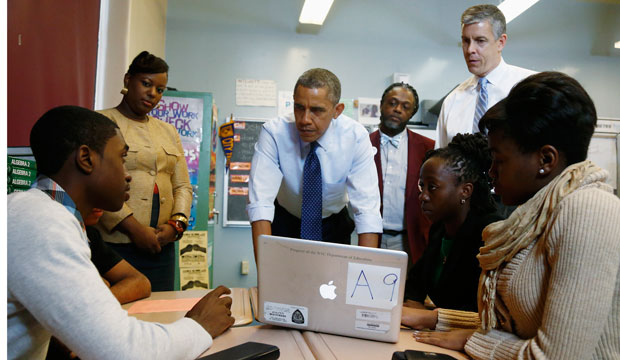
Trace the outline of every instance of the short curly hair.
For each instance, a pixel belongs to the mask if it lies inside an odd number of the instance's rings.
[[[38,173],[48,176],[56,174],[62,167],[67,160],[70,154],[82,145],[87,145],[102,156],[108,140],[114,136],[118,127],[115,123],[103,115],[88,109],[75,106],[60,106],[47,111],[34,125],[30,133],[30,145],[36,161]]]
[[[327,69],[318,68],[314,68],[306,71],[300,76],[295,85],[294,93],[299,85],[311,89],[326,88],[328,100],[335,105],[339,103],[341,92],[341,85],[337,76]]]

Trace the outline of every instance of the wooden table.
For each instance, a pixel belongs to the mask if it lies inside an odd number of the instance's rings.
[[[412,335],[413,330],[405,329],[401,330],[398,343],[388,343],[307,331],[300,331],[271,325],[241,326],[252,322],[253,317],[250,296],[255,302],[256,292],[255,288],[251,289],[233,288],[232,293],[233,301],[232,312],[236,319],[235,325],[214,340],[213,346],[200,356],[214,353],[248,341],[260,342],[275,345],[280,349],[280,359],[327,360],[342,360],[381,359],[390,360],[394,351],[402,351],[410,349],[448,354],[457,359],[470,359],[462,353],[445,349],[431,345],[416,342]],[[182,291],[154,292],[149,298],[123,305],[123,309],[128,309],[134,304],[140,301],[200,298],[211,290],[189,290]],[[132,314],[137,318],[146,321],[165,323],[172,323],[185,315],[186,311],[172,311]]]

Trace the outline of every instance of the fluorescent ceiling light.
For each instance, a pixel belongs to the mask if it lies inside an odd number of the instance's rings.
[[[508,23],[540,0],[506,0],[499,4],[498,7],[504,15],[507,23]]]
[[[299,23],[307,24],[322,25],[331,7],[333,0],[305,0],[299,19]]]
[[[620,41],[619,41],[615,42],[615,43],[614,47],[618,49],[620,49]]]

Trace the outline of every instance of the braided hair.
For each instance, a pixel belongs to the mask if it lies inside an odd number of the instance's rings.
[[[400,83],[394,83],[389,86],[386,89],[382,95],[380,103],[380,105],[383,105],[386,95],[393,89],[397,87],[401,87],[406,89],[410,92],[412,93],[414,100],[412,115],[412,116],[416,114],[419,108],[419,98],[417,92],[412,86],[408,84],[403,82],[398,82]]]
[[[491,180],[488,173],[492,160],[486,137],[482,133],[470,134],[462,134],[458,133],[446,147],[428,151],[425,156],[424,162],[433,157],[439,157],[445,161],[445,166],[451,170],[457,177],[457,185],[466,182],[473,184],[473,191],[470,202],[471,208],[479,212],[493,212],[496,208],[495,202],[491,195]]]

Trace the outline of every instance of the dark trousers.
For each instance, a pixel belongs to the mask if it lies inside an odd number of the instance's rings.
[[[161,253],[155,254],[150,254],[140,250],[131,243],[125,244],[105,243],[111,247],[129,263],[147,277],[151,283],[151,287],[152,291],[170,291],[174,290],[175,258],[175,248],[174,241],[162,247]]]
[[[339,213],[330,216],[322,220],[322,238],[324,242],[346,244],[350,244],[351,233],[355,227],[353,220],[349,217],[346,205]],[[271,226],[273,235],[296,238],[300,238],[301,224],[301,220],[287,211],[275,201],[275,208],[274,219]]]

